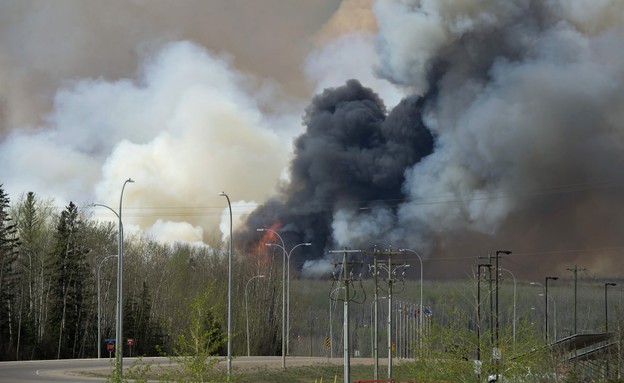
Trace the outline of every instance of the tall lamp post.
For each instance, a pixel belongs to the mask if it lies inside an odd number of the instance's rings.
[[[102,204],[91,204],[91,206],[98,206],[106,208],[115,214],[118,218],[118,228],[119,232],[118,237],[118,267],[117,290],[117,294],[116,329],[116,341],[115,350],[116,366],[113,380],[121,382],[123,378],[123,253],[123,227],[122,216],[123,196],[126,184],[134,182],[130,177],[124,181],[120,195],[119,209],[118,212],[106,205]]]
[[[612,282],[608,282],[604,284],[604,290],[605,318],[605,332],[607,335],[608,331],[608,296],[607,294],[608,286],[616,286],[617,284]],[[605,378],[606,378],[610,377],[609,376],[609,357],[604,358],[606,359]]]
[[[514,275],[511,271],[504,268],[500,268],[501,271],[505,271],[509,273],[512,276],[514,288],[513,286],[513,309],[512,328],[512,337],[513,343],[515,346],[516,338],[516,280]]]
[[[553,334],[555,342],[558,339],[557,334],[557,315],[556,302],[552,295],[549,295],[548,298],[552,303],[553,311],[552,309],[553,317],[553,323],[554,321],[553,330]],[[544,294],[539,294],[540,298],[544,296]]]
[[[421,351],[424,343],[422,338],[423,336],[423,310],[424,312],[423,303],[423,264],[422,259],[420,255],[417,251],[410,249],[399,249],[400,252],[411,252],[417,256],[420,264],[420,297],[419,320],[419,343]]]
[[[496,267],[496,287],[495,296],[496,302],[495,311],[495,315],[496,323],[495,321],[496,343],[496,348],[500,350],[500,343],[499,326],[500,322],[499,315],[499,271],[500,270],[499,263],[499,259],[501,255],[511,255],[513,251],[505,250],[497,250],[495,259]],[[496,361],[496,376],[498,380],[499,374],[499,358]]]
[[[284,242],[281,236],[275,230],[266,228],[258,228],[257,231],[260,232],[268,231],[276,235],[280,240],[282,244],[281,249],[283,250],[282,289],[282,346],[281,344],[282,352],[282,368],[285,369],[286,367],[286,355],[285,351],[286,331],[286,309],[285,305],[286,297],[286,252]]]
[[[290,329],[291,325],[290,324],[290,265],[289,267],[290,260],[290,256],[295,248],[301,246],[311,246],[311,243],[305,242],[307,243],[300,243],[293,247],[287,255],[287,295],[286,304],[287,302],[286,315],[287,315],[286,320],[287,325],[286,327],[287,331],[286,336],[286,354],[289,355],[289,351]]]
[[[551,280],[555,281],[559,278],[555,276],[548,276],[546,277],[545,278],[545,286],[544,284],[545,290],[545,340],[547,344],[548,342],[548,281]]]
[[[287,257],[287,261],[286,270],[287,274],[286,279],[286,355],[289,355],[289,337],[290,325],[289,316],[290,318],[289,311],[289,298],[290,294],[289,279],[289,263],[290,257],[294,249],[301,246],[311,246],[311,243],[300,243],[292,247],[290,251],[286,253]],[[266,246],[270,246],[281,247],[277,244],[267,243]],[[284,250],[285,252],[285,248],[281,248]]]
[[[100,295],[100,272],[102,264],[108,259],[113,257],[117,257],[116,253],[115,255],[109,255],[103,258],[99,263],[97,267],[97,309],[98,325],[97,323],[98,328],[97,351],[98,359],[102,358],[101,357],[101,350],[102,346],[101,341],[101,305],[100,300],[101,302]]]
[[[604,290],[605,314],[605,333],[608,333],[608,296],[607,294],[608,286],[616,286],[617,284],[612,282],[608,282],[604,284]]]
[[[246,321],[246,327],[247,349],[247,356],[250,356],[250,336],[249,323],[248,302],[248,292],[247,294],[249,284],[253,279],[260,278],[264,278],[264,275],[256,275],[248,280],[245,287],[245,299]]]
[[[329,327],[330,349],[330,358],[333,358],[333,344],[334,346],[333,337],[333,332],[332,319],[333,321],[332,312],[333,312],[332,308],[332,304],[333,300],[332,297],[334,293],[345,287],[341,286],[340,286],[331,291],[329,295]]]
[[[229,210],[230,222],[229,248],[228,255],[228,298],[227,321],[227,378],[230,382],[232,371],[232,334],[231,327],[232,305],[232,210],[230,198],[223,190],[219,195],[225,197],[227,200]]]

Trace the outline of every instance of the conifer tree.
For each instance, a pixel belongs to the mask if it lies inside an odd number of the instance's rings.
[[[10,200],[0,184],[0,346],[0,358],[5,359],[10,358],[10,354],[14,352],[16,340],[16,325],[15,286],[17,281],[15,269],[16,269],[17,249],[18,244],[15,225],[12,220],[9,214],[9,206]]]
[[[87,250],[82,243],[84,234],[84,226],[80,219],[79,213],[76,205],[71,202],[59,216],[55,236],[55,244],[52,262],[52,275],[53,285],[51,295],[50,331],[48,333],[48,341],[56,350],[55,358],[72,358],[84,356],[83,337],[87,336],[89,323],[93,323],[88,306],[92,300],[90,285],[90,273],[86,258]]]
[[[17,234],[19,238],[19,256],[17,262],[17,272],[19,276],[19,282],[17,290],[19,307],[17,348],[16,353],[18,359],[34,359],[44,357],[41,353],[41,346],[45,329],[47,309],[47,298],[50,287],[50,273],[46,273],[46,264],[51,252],[52,232],[50,225],[52,216],[52,208],[51,201],[41,201],[34,192],[29,192],[18,201],[17,205],[12,207],[11,214],[17,228]]]

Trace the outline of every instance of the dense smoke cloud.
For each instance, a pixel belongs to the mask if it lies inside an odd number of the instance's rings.
[[[292,136],[300,132],[300,116],[304,104],[299,97],[310,97],[300,67],[316,32],[337,7],[338,0],[320,0],[312,6],[306,1],[283,2],[270,0],[260,3],[244,0],[189,1],[171,8],[170,1],[114,1],[97,3],[63,0],[50,4],[43,0],[5,1],[0,6],[0,157],[4,163],[0,175],[6,191],[16,200],[28,190],[54,199],[60,208],[72,200],[81,206],[92,201],[117,207],[122,182],[130,176],[137,181],[125,189],[124,204],[127,227],[143,230],[160,240],[201,241],[218,229],[223,205],[218,193],[223,189],[232,195],[236,220],[270,195],[287,164]],[[95,209],[97,218],[112,218],[106,210]],[[266,54],[277,47],[284,50],[278,54]],[[250,163],[258,168],[250,172]]]
[[[169,1],[111,0],[104,2],[88,2],[72,0],[59,0],[52,3],[44,0],[6,0],[0,6],[0,133],[26,126],[44,124],[46,116],[53,107],[52,101],[58,89],[66,86],[68,81],[86,78],[96,78],[112,81],[134,77],[140,62],[152,57],[166,44],[178,41],[192,41],[217,54],[226,53],[234,55],[238,71],[252,73],[262,79],[279,79],[280,90],[288,94],[307,98],[309,93],[299,69],[312,42],[311,37],[339,6],[341,0],[293,0],[286,2],[279,0],[265,0],[261,2],[246,0],[190,0],[174,5]]]
[[[212,2],[190,2],[171,10],[166,1],[105,3],[14,1],[0,5],[0,134],[0,179],[12,197],[31,190],[57,199],[60,205],[70,200],[116,205],[123,180],[132,176],[137,182],[127,187],[124,199],[129,227],[135,226],[160,239],[199,242],[212,229],[228,233],[220,190],[232,197],[240,248],[261,240],[256,227],[279,228],[288,248],[304,240],[314,243],[297,258],[308,272],[325,270],[327,250],[344,247],[369,248],[374,245],[416,248],[426,257],[428,275],[465,276],[475,258],[500,249],[512,249],[516,275],[536,275],[576,263],[600,275],[624,266],[616,253],[622,251],[621,165],[624,151],[624,71],[624,4],[618,1],[450,0],[361,0],[307,2],[225,0]]]
[[[510,248],[518,255],[512,260],[524,275],[581,261],[598,274],[608,273],[614,261],[608,252],[621,246],[617,228],[624,224],[624,215],[613,211],[620,203],[619,191],[624,180],[619,169],[623,159],[624,119],[620,106],[624,95],[622,17],[624,6],[614,1],[589,2],[481,1],[402,1],[376,1],[378,75],[415,93],[389,112],[380,132],[393,125],[420,135],[430,131],[435,140],[433,153],[405,138],[379,145],[381,155],[358,137],[371,129],[371,121],[384,119],[381,110],[351,125],[356,118],[345,118],[344,108],[352,103],[342,98],[354,89],[354,83],[328,90],[314,100],[306,116],[307,132],[296,141],[297,150],[291,166],[292,178],[279,199],[257,210],[250,221],[253,228],[278,221],[284,232],[296,232],[295,240],[318,240],[317,255],[334,246],[369,247],[378,244],[415,248],[428,255],[471,259],[502,248]],[[428,269],[453,275],[470,272],[465,263],[435,265]],[[410,118],[395,125],[388,121],[400,113]],[[320,144],[309,162],[308,142]],[[336,129],[352,140],[345,146],[341,134],[327,135]],[[378,201],[364,210],[359,209],[365,201]],[[546,255],[545,261],[537,261],[533,255]]]
[[[394,222],[381,222],[380,215],[393,216],[397,202],[405,198],[400,188],[404,181],[404,170],[432,151],[432,138],[428,130],[423,127],[420,116],[420,106],[416,99],[405,99],[387,116],[384,104],[372,90],[365,88],[357,81],[351,80],[341,87],[327,90],[315,98],[306,111],[304,122],[307,131],[295,140],[294,158],[290,166],[290,180],[281,191],[282,199],[274,199],[252,213],[247,222],[250,232],[242,234],[252,243],[254,228],[268,228],[278,225],[289,243],[312,242],[311,254],[327,251],[333,237],[338,246],[351,246],[381,239]],[[347,220],[352,223],[358,220],[363,223],[343,236],[339,235],[341,222]]]
[[[12,131],[1,144],[0,157],[6,165],[1,172],[11,190],[43,190],[60,201],[68,197],[85,203],[94,201],[116,207],[122,182],[130,176],[137,181],[126,188],[125,197],[128,217],[145,229],[157,222],[151,233],[165,240],[176,233],[178,239],[195,242],[203,239],[201,227],[215,226],[220,220],[220,209],[189,212],[188,207],[210,207],[224,185],[230,185],[230,192],[263,201],[273,188],[286,162],[287,151],[276,129],[278,120],[263,112],[258,102],[261,96],[244,75],[232,69],[227,58],[212,55],[193,43],[180,42],[168,45],[141,70],[141,78],[135,81],[123,80],[112,82],[95,79],[79,80],[56,95],[54,112],[48,118],[48,128],[21,129]],[[264,172],[248,172],[250,162],[261,168]],[[163,233],[164,228],[170,228],[172,233]],[[158,219],[169,221],[165,226]],[[283,117],[282,124],[289,120]]]
[[[621,244],[620,239],[609,234],[611,230],[595,226],[596,222],[622,222],[622,217],[602,209],[619,204],[618,192],[622,181],[619,168],[622,158],[621,144],[624,137],[624,122],[619,106],[624,95],[621,66],[622,31],[607,23],[593,34],[583,33],[581,26],[589,20],[566,20],[569,10],[583,5],[582,1],[561,3],[523,2],[475,2],[423,2],[422,8],[411,11],[444,37],[421,56],[414,53],[421,43],[417,35],[403,36],[400,43],[411,49],[393,51],[393,59],[385,61],[384,73],[393,74],[393,79],[414,84],[424,89],[436,87],[436,97],[426,101],[426,124],[436,136],[436,151],[422,163],[407,170],[407,181],[404,187],[411,203],[403,204],[399,213],[401,224],[446,236],[437,245],[445,246],[453,241],[453,233],[469,231],[491,235],[491,245],[529,252],[544,249],[595,249]],[[576,260],[571,254],[536,264],[556,267],[557,263],[582,261],[598,273],[608,272],[599,255],[590,252]],[[380,31],[400,27],[395,19],[380,19]],[[423,81],[422,73],[436,73],[435,82]],[[491,251],[475,240],[474,251]],[[604,3],[621,14],[624,6]],[[534,269],[535,259],[523,259],[525,265]],[[378,8],[382,14],[387,3],[380,2]],[[608,189],[603,186],[614,181]]]

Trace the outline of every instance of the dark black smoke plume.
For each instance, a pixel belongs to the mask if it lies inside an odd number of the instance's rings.
[[[254,211],[248,218],[246,228],[238,235],[249,246],[259,240],[256,228],[270,228],[276,225],[288,249],[298,243],[311,242],[312,246],[306,249],[308,259],[321,257],[325,251],[337,245],[333,235],[332,225],[336,212],[345,209],[366,215],[371,207],[385,207],[393,211],[405,197],[402,191],[405,169],[413,165],[433,151],[433,137],[422,121],[422,105],[418,98],[406,98],[388,114],[382,100],[370,89],[364,87],[355,79],[340,87],[326,90],[315,98],[307,109],[303,122],[307,130],[295,142],[294,158],[290,166],[290,181],[282,187],[279,195]],[[365,241],[372,243],[383,238],[369,238]]]
[[[296,142],[291,179],[278,196],[253,214],[248,223],[250,229],[278,222],[281,232],[289,235],[287,248],[303,240],[315,243],[303,270],[321,267],[318,261],[331,247],[371,248],[374,244],[416,248],[429,261],[425,267],[429,276],[466,277],[479,257],[500,250],[513,250],[513,257],[504,264],[513,267],[517,277],[535,277],[578,264],[598,274],[608,274],[624,265],[621,229],[624,225],[622,202],[624,147],[624,114],[621,107],[624,100],[624,22],[612,14],[624,11],[624,5],[598,5],[590,12],[582,12],[581,1],[557,2],[496,0],[492,1],[460,0],[433,2],[387,0],[374,3],[378,26],[379,75],[414,94],[406,98],[387,115],[380,99],[353,80],[340,88],[328,90],[314,100],[305,117],[306,132]]]

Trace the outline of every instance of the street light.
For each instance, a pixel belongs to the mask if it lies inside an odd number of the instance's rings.
[[[287,257],[287,264],[286,269],[287,273],[286,282],[286,355],[289,355],[289,335],[290,327],[289,316],[290,318],[289,311],[289,295],[290,290],[289,283],[289,264],[290,256],[295,248],[302,246],[311,246],[311,243],[300,243],[292,247],[290,251],[286,253]],[[270,246],[281,247],[281,246],[277,244],[267,243],[266,246]],[[286,249],[282,248],[284,251]]]
[[[509,270],[502,268],[500,268],[501,271],[505,271],[509,273],[512,277],[514,285],[513,292],[513,311],[512,330],[512,335],[513,343],[515,346],[516,336],[516,280],[514,274]]]
[[[340,286],[331,291],[329,295],[329,327],[330,349],[330,358],[333,358],[333,343],[334,345],[333,338],[332,314],[333,310],[332,309],[332,297],[334,293],[345,287]]]
[[[264,275],[256,275],[248,280],[245,287],[245,300],[246,320],[246,324],[247,352],[247,356],[250,356],[250,338],[249,323],[248,302],[248,297],[247,292],[248,286],[251,281],[256,278],[264,278]]]
[[[557,317],[556,313],[557,313],[556,307],[556,303],[555,299],[551,296],[549,294],[548,299],[550,299],[552,301],[553,309],[553,314],[554,322],[553,331],[554,339],[556,342],[557,338]],[[539,294],[540,297],[544,296],[544,294]]]
[[[97,310],[98,322],[98,332],[97,349],[98,359],[102,358],[101,357],[101,318],[100,293],[100,270],[103,263],[108,259],[112,257],[117,257],[116,253],[115,255],[109,255],[103,258],[99,263],[97,267],[97,302],[98,306]]]
[[[223,191],[219,193],[219,195],[225,197],[227,200],[229,210],[230,220],[229,250],[228,255],[228,295],[227,330],[227,369],[228,381],[230,381],[232,372],[232,340],[231,327],[232,305],[232,211],[231,202],[228,195]]]
[[[604,284],[604,288],[605,308],[605,334],[608,334],[608,298],[607,294],[608,286],[616,286],[617,284],[612,282],[608,282]],[[607,356],[606,360],[605,377],[606,379],[609,375],[609,359]]]
[[[130,177],[124,181],[120,195],[120,200],[118,212],[106,205],[102,204],[91,204],[91,206],[97,206],[106,208],[115,214],[118,218],[118,228],[119,232],[118,237],[118,267],[117,290],[117,303],[116,318],[116,340],[115,351],[116,365],[114,377],[114,380],[121,382],[123,377],[123,253],[123,233],[122,210],[123,196],[126,184],[134,182]]]
[[[262,232],[266,231],[271,232],[277,236],[280,240],[282,244],[281,248],[283,251],[283,265],[282,269],[283,273],[282,280],[282,346],[281,344],[282,352],[282,368],[285,369],[286,367],[286,355],[285,351],[286,331],[286,309],[285,305],[286,297],[286,285],[285,281],[286,277],[286,252],[284,242],[281,236],[275,230],[266,228],[258,228],[257,231]]]
[[[548,281],[551,280],[555,281],[559,278],[555,276],[548,276],[546,277],[545,278],[545,286],[544,284],[545,290],[545,338],[547,344],[548,342]]]
[[[419,320],[419,343],[422,352],[423,340],[422,338],[423,334],[423,295],[423,263],[420,254],[416,251],[409,249],[399,249],[400,253],[401,252],[409,251],[417,256],[420,263],[420,297]]]
[[[605,312],[605,333],[608,333],[608,306],[607,302],[608,302],[607,298],[608,298],[607,292],[608,286],[616,286],[617,284],[612,282],[608,282],[604,284]]]
[[[500,329],[499,310],[499,268],[499,260],[500,256],[505,255],[511,255],[513,251],[505,250],[497,250],[495,259],[496,281],[496,286],[495,297],[496,301],[495,312],[495,327],[496,343],[496,347],[500,352],[500,334],[499,327]],[[499,376],[499,368],[500,358],[495,359],[496,375],[497,380]]]
[[[303,246],[311,246],[311,243],[300,243],[293,247],[287,255],[287,295],[286,304],[287,302],[286,315],[287,315],[286,320],[287,325],[286,327],[287,331],[286,338],[286,354],[289,355],[290,328],[291,327],[290,322],[290,269],[289,265],[290,261],[290,256],[292,252],[296,247]]]

